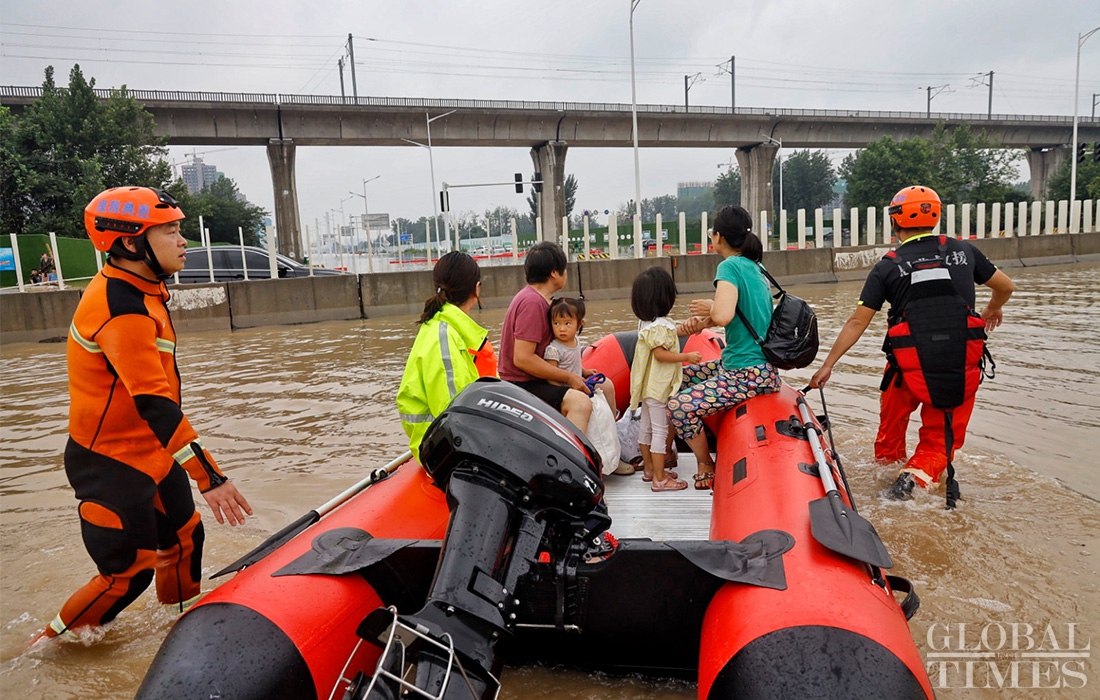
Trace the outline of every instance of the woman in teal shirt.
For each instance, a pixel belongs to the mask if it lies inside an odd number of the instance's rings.
[[[770,393],[778,389],[780,380],[777,369],[765,360],[762,350],[736,313],[740,311],[761,337],[765,335],[771,318],[772,310],[770,290],[758,264],[762,258],[762,243],[751,230],[752,221],[747,211],[737,206],[725,206],[715,216],[711,235],[714,249],[724,259],[718,266],[714,282],[716,290],[713,299],[693,300],[690,305],[691,319],[683,324],[683,331],[694,333],[712,326],[725,326],[726,345],[719,360],[684,367],[684,386],[669,401],[671,423],[690,447],[698,462],[698,473],[694,476],[695,488],[701,490],[713,488],[715,466],[703,430],[702,418],[727,410],[758,394]]]

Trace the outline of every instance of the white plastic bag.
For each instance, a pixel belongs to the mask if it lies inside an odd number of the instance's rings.
[[[616,431],[620,446],[620,459],[624,462],[641,464],[641,454],[639,444],[640,421],[641,409],[626,410],[616,424]]]
[[[620,446],[614,416],[601,389],[597,387],[591,397],[593,408],[586,434],[601,456],[603,474],[609,474],[618,467],[620,459]]]

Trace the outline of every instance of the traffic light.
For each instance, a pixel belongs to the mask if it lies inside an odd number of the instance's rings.
[[[449,212],[449,193],[445,189],[440,192],[440,207],[443,212]]]
[[[1093,144],[1093,163],[1100,163],[1100,141],[1098,141]]]
[[[515,181],[515,191],[518,195],[523,193],[523,177],[521,173],[515,173],[514,177]]]
[[[542,176],[540,172],[534,173],[533,183],[534,191],[537,193],[541,193],[542,189]]]
[[[1088,143],[1079,143],[1077,147],[1076,158],[1076,163],[1082,163],[1084,160],[1086,150]]]

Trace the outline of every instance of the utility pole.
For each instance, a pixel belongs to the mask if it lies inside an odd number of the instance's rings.
[[[931,103],[932,99],[945,90],[949,89],[949,84],[937,86],[925,86],[927,96],[926,101],[926,117],[930,118],[931,112]]]
[[[340,78],[341,95],[342,99],[346,97],[345,92],[344,80],[343,61],[343,57],[338,59],[339,78]]]
[[[717,75],[720,75],[724,71],[730,72],[731,80],[731,114],[736,113],[736,89],[735,66],[735,56],[732,55],[728,63],[728,69],[726,63],[716,65],[718,71]]]
[[[991,119],[992,113],[993,89],[993,80],[994,72],[991,70],[988,75],[989,75],[989,87],[988,108],[987,119]]]
[[[353,92],[353,97],[358,98],[355,65],[353,43],[353,37],[351,33],[349,33],[347,43],[351,72]]]
[[[1100,93],[1093,93],[1092,98],[1092,103],[1091,120],[1095,122],[1096,116],[1096,106],[1098,102],[1098,97],[1100,97]]]
[[[688,94],[690,89],[694,84],[694,83],[702,80],[700,72],[693,75],[685,75],[685,109],[689,108],[688,101]]]

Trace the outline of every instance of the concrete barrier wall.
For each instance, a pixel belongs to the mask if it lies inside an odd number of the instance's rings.
[[[217,330],[421,313],[424,301],[435,291],[429,271],[234,282],[224,284],[172,286],[170,306],[177,332]],[[673,257],[583,261],[569,264],[565,296],[583,294],[590,299],[628,299],[635,276],[654,264],[671,271],[681,294],[710,293],[719,257],[713,254]],[[33,342],[64,338],[79,299],[79,289],[0,294],[0,343]],[[765,252],[764,263],[782,285],[805,283],[861,280],[891,245]],[[1094,233],[975,239],[971,241],[1000,267],[1028,266],[1100,261],[1100,232]],[[488,308],[503,308],[525,284],[523,266],[517,265],[482,268],[482,304]]]
[[[1022,267],[1019,257],[1018,239],[1014,237],[997,237],[999,238],[976,239],[968,241],[985,254],[993,263],[1002,268]]]
[[[837,282],[833,261],[833,249],[829,248],[784,251],[764,252],[763,263],[771,274],[782,284],[791,284]]]
[[[1076,262],[1073,254],[1072,235],[1045,235],[1041,236],[1030,236],[1017,238],[1018,256],[1022,266],[1034,266],[1046,264],[1064,264]]]
[[[330,276],[233,282],[227,283],[232,328],[246,328],[269,325],[295,324],[329,320],[348,320],[362,317],[359,295],[359,284],[357,278],[351,275]]]
[[[79,290],[69,289],[65,290],[41,291],[22,293],[7,293],[0,296],[0,343],[37,342],[66,338],[71,320],[75,312],[81,294]]]
[[[360,275],[359,279],[362,303],[363,316],[367,318],[393,315],[416,314],[422,312],[424,301],[434,293],[430,270],[393,274]]]
[[[170,299],[168,305],[176,332],[232,330],[229,296],[226,284],[207,284],[205,285],[170,286]]]
[[[1100,231],[1096,232],[1088,233],[1077,235],[1072,237],[1074,256],[1078,262],[1095,262],[1100,261]]]
[[[672,273],[672,263],[668,257],[634,259],[636,258],[583,262],[572,264],[567,278],[568,292],[576,295],[583,288],[584,296],[589,299],[629,299],[635,278],[644,270],[657,265]]]
[[[833,273],[836,280],[840,281],[863,280],[871,268],[888,252],[894,247],[890,245],[879,245],[877,246],[855,246],[836,248],[832,249],[833,265]]]
[[[717,266],[721,260],[717,254],[708,253],[699,255],[675,256],[673,275],[676,281],[678,290],[681,294],[692,293],[709,292],[713,290],[713,282]]]

